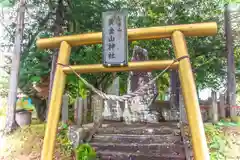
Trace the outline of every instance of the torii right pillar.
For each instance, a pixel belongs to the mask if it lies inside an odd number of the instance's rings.
[[[198,99],[195,82],[194,81],[190,60],[189,58],[185,58],[179,61],[179,76],[181,84],[183,96],[187,114],[187,116],[190,128],[191,135],[200,135],[198,136],[192,136],[192,142],[194,157],[198,160],[210,160],[205,133],[201,114]],[[185,38],[183,33],[179,31],[175,31],[172,35],[172,42],[174,47],[176,59],[185,56],[189,56],[188,53]]]

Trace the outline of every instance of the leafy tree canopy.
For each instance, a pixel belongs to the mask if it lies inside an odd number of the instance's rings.
[[[175,24],[182,24],[215,21],[218,23],[219,30],[217,36],[203,37],[195,37],[187,38],[187,42],[190,56],[195,73],[198,87],[200,88],[209,87],[216,88],[220,86],[225,76],[223,69],[226,64],[226,55],[224,47],[223,18],[224,5],[228,0],[223,1],[221,0],[163,0],[124,0],[115,1],[103,0],[57,0],[44,1],[28,0],[23,47],[23,53],[21,63],[20,80],[19,87],[26,93],[30,95],[36,95],[36,91],[32,87],[32,82],[41,82],[41,78],[49,75],[51,64],[51,56],[56,53],[54,50],[39,50],[36,46],[36,39],[42,37],[52,37],[57,28],[61,27],[61,34],[65,35],[101,31],[102,12],[111,9],[128,8],[129,16],[128,22],[129,28],[144,27]],[[130,56],[134,45],[138,45],[148,50],[150,59],[166,59],[173,58],[173,48],[169,39],[163,40],[135,41],[129,43]],[[70,61],[71,64],[88,64],[101,63],[101,59],[102,45],[90,45],[73,48]],[[99,74],[92,74],[82,75],[87,81],[99,88],[106,88],[114,77],[114,74],[104,73]],[[85,95],[86,91],[85,86],[73,75],[68,75],[66,90],[73,98],[79,95]],[[7,37],[10,44],[12,44],[15,30],[16,22],[14,20],[5,28],[8,30]],[[169,77],[166,73],[163,77],[158,80],[158,84],[159,90],[165,91],[169,85]],[[126,85],[127,73],[118,73],[121,79],[121,91],[123,94],[126,90]],[[56,16],[58,13],[61,18],[61,23],[56,24]],[[60,3],[63,3],[62,8],[58,9]],[[237,50],[238,55],[239,55],[239,50]]]

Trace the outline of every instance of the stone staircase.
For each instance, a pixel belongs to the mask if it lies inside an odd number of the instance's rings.
[[[98,129],[97,133],[94,136],[90,143],[97,150],[98,156],[100,160],[186,160],[184,148],[180,134],[180,130],[175,122],[164,122],[153,124],[144,124],[136,123],[129,125],[119,122],[109,122],[103,124],[102,128]]]

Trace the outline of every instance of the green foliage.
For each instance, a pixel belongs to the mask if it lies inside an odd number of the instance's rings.
[[[72,155],[73,148],[72,145],[71,141],[69,140],[67,135],[68,129],[68,125],[66,124],[61,124],[61,125],[58,129],[57,136],[57,140],[59,144],[61,152],[66,156],[68,156]]]
[[[225,136],[224,137],[223,131],[222,131],[220,126],[214,125],[208,124],[210,125],[205,125],[205,133],[207,137],[208,144],[210,152],[210,156],[211,160],[223,160],[225,159],[225,155],[224,154],[225,148],[228,144],[228,143]]]
[[[223,56],[221,56],[224,48],[224,41],[222,31],[223,24],[222,21],[223,17],[221,17],[223,12],[222,7],[223,4],[221,0],[207,1],[202,0],[197,2],[192,0],[182,1],[167,1],[169,0],[159,1],[156,0],[149,3],[143,2],[146,10],[145,16],[140,17],[138,25],[140,27],[171,24],[188,23],[193,23],[211,21],[216,21],[219,25],[219,31],[217,36],[211,37],[192,37],[187,39],[189,53],[191,57],[192,64],[194,68],[198,68],[196,72],[196,76],[197,84],[199,88],[203,88],[208,87],[217,88],[222,81],[224,74],[221,70],[222,66],[226,63]],[[149,50],[151,59],[166,59],[173,56],[173,50],[171,44],[169,40],[155,40],[153,41],[143,41],[141,45],[145,47]],[[194,8],[194,11],[191,9]],[[208,61],[211,59],[211,62]]]
[[[98,0],[88,1],[90,0],[77,0],[67,1],[63,0],[65,8],[61,10],[61,17],[65,22],[58,27],[62,28],[62,34],[66,35],[83,33],[101,31],[102,12],[111,9],[128,8],[129,15],[128,22],[129,28],[156,26],[172,24],[205,22],[210,21],[216,21],[219,26],[219,31],[216,36],[204,37],[197,37],[187,38],[188,48],[192,64],[196,72],[196,83],[200,89],[207,87],[215,88],[219,87],[226,75],[222,69],[226,64],[224,52],[223,17],[223,5],[229,1],[215,0],[210,1],[204,0],[197,1],[191,0],[182,1],[178,0],[161,0],[143,1],[137,0],[133,1],[125,0],[118,1]],[[42,1],[44,2],[31,1],[34,5],[36,9],[36,14],[33,19],[36,20],[25,27],[24,40],[26,43],[22,57],[21,62],[20,79],[19,86],[27,95],[34,95],[32,87],[33,82],[39,83],[41,78],[49,75],[51,67],[51,62],[52,50],[39,50],[36,46],[36,39],[42,37],[50,37],[54,35],[56,15],[56,8],[58,4],[52,1]],[[148,50],[149,54],[149,59],[154,60],[174,58],[173,50],[170,39],[163,40],[153,40],[135,41],[129,43],[129,58],[131,57],[133,45],[138,45]],[[101,63],[102,49],[102,45],[92,45],[77,47],[73,48],[70,59],[70,64],[92,64]],[[74,102],[77,96],[85,97],[89,92],[85,85],[73,75],[69,75],[67,80],[66,91],[70,96],[70,103]],[[104,89],[111,83],[114,78],[111,73],[102,73],[98,74],[86,74],[80,75],[96,87]],[[166,90],[169,86],[169,75],[166,74],[158,80],[159,93],[163,95]],[[117,74],[120,78],[120,90],[121,94],[126,93],[126,82],[128,74],[122,73]],[[14,33],[15,25],[9,26],[11,32]]]
[[[239,62],[240,56],[240,47],[239,46],[235,48],[234,51],[234,56],[235,60],[234,58],[236,67],[237,72],[236,70],[237,74],[236,72],[237,75],[236,76],[239,81],[239,79],[240,73],[239,75],[240,67],[240,60]]]
[[[0,7],[13,7],[15,3],[15,0],[0,0]]]
[[[77,76],[73,74],[67,76],[67,83],[66,87],[68,91],[71,91],[69,92],[70,98],[70,104],[72,104],[77,96],[81,96],[82,98],[86,98],[88,91],[86,87],[81,80],[79,80]]]
[[[97,158],[96,151],[92,148],[90,144],[81,144],[81,145],[77,147],[75,153],[76,151],[76,159],[79,160],[95,160]]]
[[[234,116],[229,119],[224,119],[220,120],[220,122],[216,124],[219,126],[224,126],[235,127],[233,126],[237,127],[235,126],[240,126],[240,116]]]

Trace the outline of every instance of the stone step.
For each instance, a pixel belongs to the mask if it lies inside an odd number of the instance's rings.
[[[185,155],[184,149],[183,145],[171,144],[159,144],[155,143],[149,144],[133,144],[129,143],[123,144],[124,143],[119,144],[109,143],[102,143],[92,142],[91,145],[95,148],[97,152],[102,153],[102,151],[120,152],[124,152],[126,153],[130,152],[130,156],[133,153],[141,154],[146,155],[156,156],[175,157],[184,157]]]
[[[177,155],[157,154],[150,154],[135,152],[123,152],[108,150],[98,150],[97,153],[97,158],[98,156],[100,160],[186,160],[186,159],[185,155]]]
[[[178,127],[177,123],[170,123],[168,122],[164,123],[164,122],[162,123],[152,124],[148,124],[136,123],[129,125],[127,125],[123,123],[119,123],[103,124],[102,128],[99,128],[97,134],[129,134],[134,135],[132,134],[139,135],[176,135],[176,136],[180,135],[180,131]]]
[[[155,143],[164,144],[182,144],[182,140],[180,136],[158,135],[135,135],[117,134],[97,134],[99,135],[95,135],[92,141],[93,142],[99,142],[106,143],[104,142],[119,143],[130,143],[147,144]]]
[[[102,126],[94,136],[90,143],[96,150],[99,155],[101,160],[160,160],[185,160],[185,154],[183,145],[180,134],[180,130],[176,122],[166,122],[154,124],[146,123],[136,123],[128,125],[118,122],[105,122]]]
[[[172,135],[179,136],[180,134],[180,133],[179,129],[165,128],[133,128],[116,128],[111,127],[107,128],[102,128],[98,129],[97,134],[128,134],[143,135]]]
[[[178,128],[178,124],[177,121],[168,121],[156,123],[150,123],[144,122],[146,123],[140,122],[135,122],[131,124],[127,124],[123,122],[108,120],[104,120],[103,125],[104,126],[110,126],[115,127],[113,126],[117,127],[118,125],[118,127],[122,126],[127,127],[133,127],[131,126],[138,127],[144,126],[151,127],[167,126],[169,127]]]

